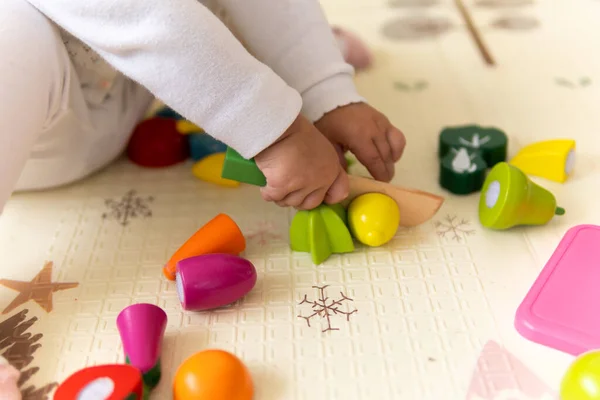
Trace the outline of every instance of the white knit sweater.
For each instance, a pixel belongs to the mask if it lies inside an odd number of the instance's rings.
[[[236,149],[245,157],[252,157],[276,140],[294,120],[300,111],[313,121],[339,106],[361,101],[352,80],[353,68],[344,62],[318,0],[160,0],[26,0],[64,30],[63,37],[82,83],[87,89],[88,102],[101,102],[108,91],[118,71],[144,86],[158,98],[187,118],[206,129],[210,134]],[[242,45],[215,14],[224,15],[246,47]]]

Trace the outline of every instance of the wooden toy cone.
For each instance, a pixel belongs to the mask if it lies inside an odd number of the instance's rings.
[[[164,267],[163,272],[166,278],[173,281],[175,280],[176,268],[177,262],[187,258],[207,254],[223,253],[226,254],[238,255],[245,250],[245,239],[238,225],[228,216],[224,214],[219,214],[201,228],[178,249]]]

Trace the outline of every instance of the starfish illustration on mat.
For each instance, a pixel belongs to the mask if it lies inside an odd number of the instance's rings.
[[[52,282],[52,274],[53,262],[47,262],[39,273],[29,282],[4,279],[0,279],[0,284],[6,287],[19,292],[18,296],[2,311],[2,315],[8,313],[21,305],[26,303],[30,300],[34,301],[47,312],[51,312],[53,308],[53,304],[52,297],[54,292],[65,290],[77,287],[80,283],[72,282]]]

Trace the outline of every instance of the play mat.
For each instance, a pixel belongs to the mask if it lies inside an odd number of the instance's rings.
[[[433,219],[418,227],[400,230],[391,242],[379,248],[358,247],[354,253],[331,256],[323,265],[314,266],[308,254],[290,251],[287,232],[294,212],[262,202],[257,187],[224,188],[200,181],[192,175],[190,162],[159,170],[143,169],[124,159],[83,182],[53,191],[13,195],[0,219],[1,279],[17,281],[0,286],[0,346],[3,356],[22,372],[21,387],[27,399],[44,399],[65,377],[86,366],[124,361],[116,320],[119,311],[134,303],[155,303],[169,315],[162,357],[163,378],[151,398],[171,399],[171,383],[176,369],[185,358],[203,349],[216,348],[236,353],[249,368],[256,386],[256,400],[373,400],[554,399],[563,374],[574,357],[524,339],[514,328],[515,311],[567,230],[577,224],[600,224],[598,193],[600,150],[600,56],[600,1],[451,0],[323,0],[323,5],[331,21],[351,28],[361,34],[375,50],[375,67],[356,78],[361,93],[406,133],[408,145],[393,182],[446,196],[446,202]],[[577,159],[574,173],[565,184],[531,178],[554,194],[567,213],[543,226],[494,231],[481,227],[477,211],[479,193],[458,197],[443,190],[438,183],[437,139],[443,127],[471,124],[501,128],[508,136],[509,158],[527,144],[545,139],[570,138],[577,140]],[[221,310],[202,312],[182,312],[174,283],[163,278],[161,268],[178,247],[202,225],[221,212],[236,220],[248,240],[244,255],[258,269],[258,284],[243,300]],[[336,301],[338,312],[312,314]],[[352,166],[352,173],[365,174],[363,167]]]

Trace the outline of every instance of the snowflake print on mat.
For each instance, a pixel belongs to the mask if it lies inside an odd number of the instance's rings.
[[[111,218],[117,220],[121,225],[126,226],[128,225],[131,219],[142,217],[147,218],[152,216],[152,212],[147,204],[154,200],[153,197],[149,196],[145,198],[138,196],[135,190],[130,190],[120,200],[108,199],[104,201],[106,206],[110,210],[101,216],[105,219]]]
[[[350,302],[354,300],[340,292],[341,299],[337,300],[331,300],[326,296],[325,291],[328,285],[320,287],[318,286],[313,286],[314,289],[318,289],[319,293],[318,301],[309,301],[307,295],[305,295],[303,300],[298,305],[308,304],[312,305],[312,309],[313,313],[308,316],[297,315],[306,321],[309,328],[311,319],[318,316],[326,320],[327,326],[322,332],[333,331],[339,330],[339,328],[332,327],[331,317],[335,315],[343,315],[346,317],[346,321],[350,321],[350,316],[358,312],[357,308],[352,311],[343,311],[338,308],[346,302]]]
[[[459,220],[457,216],[448,216],[442,220],[434,223],[438,236],[452,240],[458,243],[462,243],[466,240],[466,236],[470,236],[475,234],[475,230],[470,228],[470,222],[464,218]]]
[[[249,241],[254,241],[258,246],[263,247],[267,245],[271,241],[284,239],[282,235],[274,232],[275,228],[272,222],[262,221],[257,224],[256,228],[248,233],[246,236]]]

